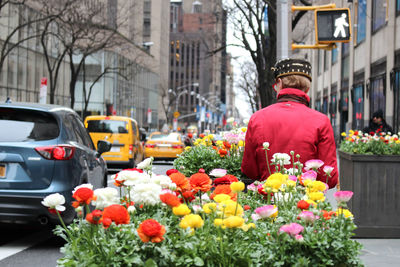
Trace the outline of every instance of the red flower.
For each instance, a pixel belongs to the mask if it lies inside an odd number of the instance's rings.
[[[216,195],[221,194],[225,194],[230,196],[232,200],[236,201],[237,194],[231,191],[230,184],[221,184],[217,186],[216,186],[213,192],[210,196],[211,199],[213,199]]]
[[[310,204],[306,201],[305,200],[301,200],[297,203],[297,207],[302,210],[308,210]]]
[[[180,205],[181,203],[179,198],[175,195],[171,193],[166,193],[161,195],[160,196],[160,200],[164,203],[171,207],[175,207]]]
[[[200,138],[204,138],[205,136],[203,133],[199,135]]]
[[[329,211],[329,212],[325,210],[322,210],[322,213],[324,214],[322,214],[325,220],[327,220],[331,219],[331,217],[336,215],[337,214],[333,211]]]
[[[231,181],[226,177],[225,176],[218,178],[214,179],[214,185],[216,186],[225,184],[226,185],[230,185],[231,183]]]
[[[171,175],[169,174],[180,172],[176,169],[170,169],[166,171],[166,175],[169,176]]]
[[[140,173],[143,173],[143,170],[141,169],[133,168],[129,168],[127,169],[123,169],[123,171],[136,171]]]
[[[75,191],[75,192],[72,197],[77,200],[72,203],[73,208],[77,208],[78,206],[86,204],[89,205],[91,201],[95,199],[95,197],[92,189],[86,187],[82,187]]]
[[[252,208],[248,205],[244,205],[244,210],[250,210]]]
[[[107,229],[112,223],[112,220],[109,218],[103,218],[101,221],[103,225],[103,227]]]
[[[374,135],[376,133],[372,131],[368,133],[370,134],[368,135]]]
[[[129,214],[127,210],[124,206],[118,204],[114,204],[105,208],[103,214],[103,222],[105,218],[106,219],[109,219],[117,224],[117,225],[122,224],[127,224],[130,222],[130,218]]]
[[[198,171],[198,173],[205,173],[205,170],[202,168],[201,167]]]
[[[154,243],[158,243],[164,240],[163,236],[166,232],[165,227],[153,219],[147,219],[140,224],[138,230],[137,228],[137,232],[142,241],[146,243],[150,241]]]
[[[265,190],[261,187],[259,188],[258,189],[258,193],[262,195],[263,195],[264,199],[268,199],[268,193],[264,191]],[[275,194],[271,192],[272,193],[269,193],[271,199],[274,195]]]
[[[212,181],[208,175],[204,173],[195,173],[197,174],[193,174],[190,178],[189,181],[192,188],[195,192],[199,191],[206,192],[210,191],[211,187]]]
[[[100,220],[102,216],[102,211],[100,210],[94,210],[94,211],[88,214],[87,213],[86,219],[89,223],[93,224],[97,224],[96,225],[100,223]]]
[[[194,136],[193,135],[192,133],[188,133],[187,137],[188,135],[188,139],[189,137],[190,139]]]
[[[223,143],[224,147],[228,150],[231,148],[231,144],[229,142],[225,141]]]
[[[222,157],[226,156],[228,152],[226,151],[228,150],[223,149],[219,149],[218,154],[219,154],[221,158]]]
[[[191,191],[186,191],[182,193],[182,197],[188,202],[192,202],[195,198],[195,196],[193,192]]]

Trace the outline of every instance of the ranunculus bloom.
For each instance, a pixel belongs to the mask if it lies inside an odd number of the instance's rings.
[[[137,164],[137,168],[140,169],[144,169],[150,166],[152,163],[154,159],[153,157],[148,157],[150,158],[147,158],[141,162]]]
[[[58,211],[64,211],[65,209],[65,207],[61,205],[65,204],[65,200],[64,196],[58,193],[54,193],[45,197],[41,203],[50,209],[54,209]]]
[[[177,172],[169,175],[172,181],[172,182],[176,184],[178,190],[180,191],[184,191],[189,189],[190,188],[189,181],[185,175],[179,172]]]
[[[344,215],[346,219],[347,218],[352,218],[355,216],[347,209],[340,208],[336,210],[336,212],[337,216],[342,215]]]
[[[100,210],[94,210],[94,211],[88,214],[87,213],[86,219],[89,223],[94,224],[99,224],[100,222],[100,220],[102,216],[102,211]]]
[[[160,200],[164,203],[171,207],[176,207],[180,205],[181,204],[180,199],[174,194],[170,193],[160,194]]]
[[[231,144],[229,142],[225,141],[223,143],[224,147],[228,150],[231,148]]]
[[[129,214],[127,210],[124,206],[118,204],[114,204],[105,208],[103,212],[103,220],[105,219],[109,219],[113,222],[118,225],[121,224],[127,224],[130,222],[130,218]]]
[[[313,223],[316,219],[320,218],[318,216],[314,215],[314,213],[310,211],[302,211],[298,216],[299,218],[308,223]]]
[[[179,216],[183,216],[187,215],[191,213],[191,211],[186,204],[180,204],[179,206],[175,207],[174,206],[172,210],[175,215]]]
[[[164,238],[163,236],[166,232],[165,227],[153,219],[147,219],[140,224],[138,230],[137,228],[137,232],[142,241],[146,243],[150,241],[154,243],[158,243],[165,239]]]
[[[211,195],[210,196],[211,199],[214,199],[215,196],[221,194],[229,195],[232,200],[236,200],[237,194],[233,192],[232,191],[229,184],[222,184],[217,186],[216,186]]]
[[[312,170],[310,169],[316,170],[320,168],[320,167],[324,165],[324,162],[318,159],[312,159],[305,162],[305,170]]]
[[[327,166],[324,166],[323,171],[324,171],[326,175],[330,175],[331,173],[334,169],[334,167],[329,166],[325,165]]]
[[[213,169],[210,173],[209,175],[212,176],[219,178],[225,176],[227,174],[227,170],[223,169]]]
[[[303,200],[300,200],[299,202],[298,200],[297,207],[302,210],[306,210],[308,209],[310,205],[307,201]]]
[[[195,199],[195,194],[191,191],[186,191],[181,194],[183,198],[182,201],[191,202]]]
[[[325,195],[321,192],[312,192],[308,194],[309,199],[317,202],[321,202],[325,201]]]
[[[180,172],[176,169],[170,169],[166,171],[166,175],[170,176],[173,172],[174,173]]]
[[[333,211],[329,211],[323,210],[322,211],[323,214],[322,214],[325,220],[327,220],[331,219],[332,215],[333,216],[337,214]]]
[[[197,173],[195,174],[194,174],[190,177],[189,182],[192,188],[195,192],[199,191],[206,192],[210,191],[211,187],[212,181],[208,175],[204,173]]]
[[[242,215],[244,211],[240,204],[239,203],[239,206],[237,202],[230,199],[223,201],[218,205],[218,209],[223,212],[225,216],[238,216]]]
[[[225,157],[227,154],[228,153],[227,150],[223,149],[219,149],[218,152],[218,153],[220,156],[221,157]]]
[[[88,206],[92,200],[95,199],[93,190],[87,187],[82,187],[78,189],[77,189],[73,195],[72,197],[77,200],[72,203],[72,205],[75,209],[76,208],[81,205],[87,204]]]
[[[338,191],[336,192],[335,192],[333,196],[334,196],[335,200],[340,203],[348,202],[351,198],[353,196],[353,192],[351,191]]]
[[[231,216],[223,220],[223,225],[227,227],[228,228],[237,228],[241,227],[244,223],[244,219],[242,217],[238,216]]]
[[[188,214],[190,215],[185,215],[182,219],[179,225],[180,227],[185,229],[188,228],[199,228],[203,226],[204,224],[204,222],[200,215],[196,214]]]
[[[209,214],[216,211],[217,208],[217,204],[215,203],[207,203],[203,205],[203,211],[207,214]]]
[[[291,236],[295,237],[297,235],[301,233],[304,229],[304,227],[299,224],[295,223],[291,223],[291,224],[284,225],[280,227],[279,232],[285,232]]]
[[[259,207],[255,209],[255,213],[259,216],[259,218],[263,219],[265,218],[276,217],[278,213],[278,208],[274,205],[264,205],[266,206]]]
[[[242,182],[234,182],[230,184],[230,187],[233,192],[240,192],[244,190],[245,188],[245,184]]]
[[[96,207],[96,209],[103,209],[108,206],[114,204],[118,204],[120,199],[119,200],[119,195],[117,189],[109,187],[105,187],[107,188],[101,188],[94,190],[94,195],[97,199],[92,202]]]
[[[230,195],[226,194],[218,194],[214,196],[213,199],[215,202],[220,203],[227,200],[231,199]]]
[[[251,209],[252,208],[248,205],[244,205],[244,210],[246,210],[246,211]]]
[[[304,181],[305,180],[316,180],[318,173],[313,170],[309,170],[305,172],[301,175],[301,179]]]

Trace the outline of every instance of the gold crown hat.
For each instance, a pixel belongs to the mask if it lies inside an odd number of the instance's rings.
[[[307,77],[310,81],[312,80],[311,73],[311,64],[307,61],[302,59],[286,58],[276,62],[275,66],[271,68],[274,72],[275,79],[290,75],[301,75]]]

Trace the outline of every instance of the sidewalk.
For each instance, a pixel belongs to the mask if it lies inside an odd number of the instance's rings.
[[[361,252],[361,259],[366,267],[373,267],[400,266],[400,239],[373,239],[359,238],[354,240],[356,240],[364,246]],[[328,200],[331,204],[334,210],[336,208],[336,202],[332,195],[336,192],[336,189],[330,189],[326,195]]]

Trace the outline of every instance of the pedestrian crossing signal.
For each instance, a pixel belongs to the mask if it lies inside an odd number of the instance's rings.
[[[338,42],[349,42],[351,35],[351,25],[350,10],[347,8],[339,8],[335,9],[319,9],[315,10],[315,22],[316,36],[316,40],[318,44],[326,44]]]

